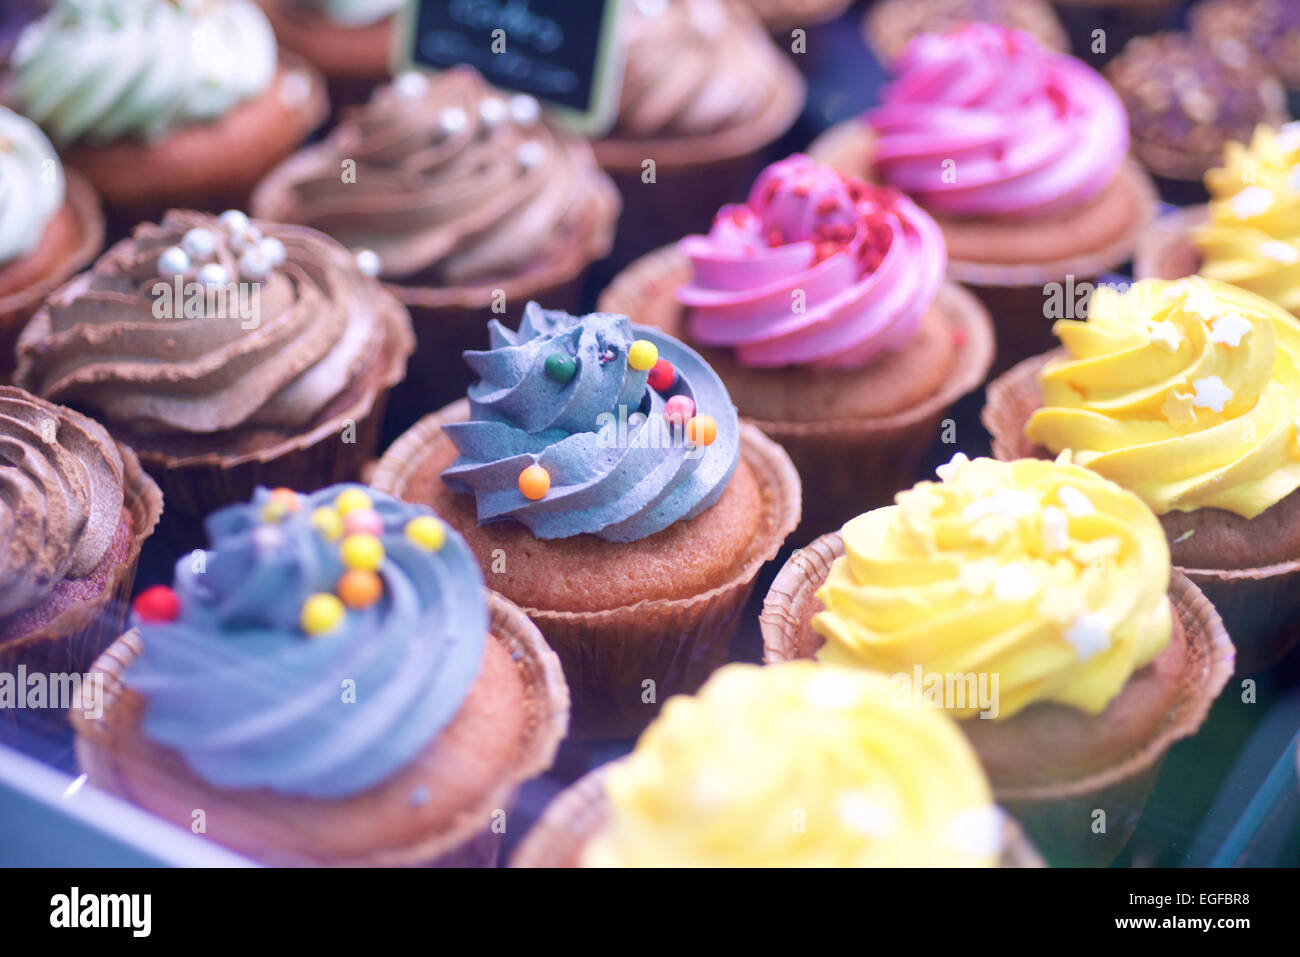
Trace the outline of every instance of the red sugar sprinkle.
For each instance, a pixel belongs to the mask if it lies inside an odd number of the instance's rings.
[[[170,587],[163,585],[156,585],[142,591],[134,600],[132,608],[136,615],[144,622],[153,623],[171,622],[177,618],[179,613],[179,599]]]

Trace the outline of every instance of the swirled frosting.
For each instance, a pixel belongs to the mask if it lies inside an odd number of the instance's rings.
[[[146,701],[141,727],[147,738],[179,752],[191,770],[215,787],[268,788],[287,794],[338,799],[383,781],[420,753],[454,717],[479,672],[487,638],[488,619],[480,571],[465,542],[450,529],[436,550],[414,540],[405,531],[411,521],[432,512],[356,486],[333,486],[274,508],[285,492],[259,489],[251,502],[216,511],[206,522],[211,547],[177,562],[173,587],[180,607],[173,621],[138,621],[144,650],[126,673],[126,682]],[[319,517],[319,510],[333,511],[347,490],[366,492],[382,528],[374,528],[384,557],[377,571],[383,594],[366,608],[347,608],[331,629],[307,634],[299,623],[302,606],[313,596],[333,594],[345,570],[340,542]]]
[[[371,248],[378,256],[384,277],[395,279],[422,277],[439,284],[463,285],[514,276],[554,256],[558,247],[569,242],[589,244],[592,260],[607,252],[619,201],[611,181],[598,169],[588,142],[543,122],[537,101],[525,94],[506,98],[469,67],[456,67],[433,78],[409,72],[375,93],[369,103],[349,114],[322,147],[289,160],[289,205],[282,218],[318,228],[349,246]]]
[[[775,95],[775,85],[786,77],[780,53],[752,12],[733,0],[638,0],[628,4],[620,30],[627,40],[626,59],[619,109],[611,137],[633,139],[698,136],[738,127],[760,116]]]
[[[1166,647],[1172,631],[1171,606],[1166,596],[1171,570],[1169,548],[1158,520],[1139,498],[1094,472],[1066,461],[1022,460],[1009,463],[960,457],[941,469],[941,482],[922,482],[896,496],[896,504],[855,517],[841,530],[846,554],[836,560],[817,596],[825,609],[814,616],[813,628],[828,640],[816,656],[824,663],[859,666],[911,678],[917,665],[928,674],[986,676],[997,683],[994,702],[981,710],[994,720],[1010,717],[1036,701],[1059,702],[1092,714],[1101,713],[1133,673],[1152,660]],[[976,713],[973,701],[943,701],[960,718]]]
[[[185,125],[216,119],[267,88],[278,65],[274,35],[262,11],[250,0],[58,0],[50,13],[26,29],[14,54],[15,80],[13,91],[19,109],[42,126],[56,143],[106,143],[129,137],[155,139]]]
[[[120,524],[124,499],[124,467],[115,442],[99,424],[75,412],[40,399],[20,389],[0,385],[0,617],[39,605],[66,578],[85,578],[100,565]]]
[[[31,252],[39,243],[47,224],[63,205],[65,193],[65,181],[62,167],[51,144],[38,127],[22,116],[0,106],[0,264],[11,262]]]
[[[732,663],[714,673],[696,696],[674,696],[638,741],[632,754],[609,768],[605,789],[610,808],[610,823],[585,846],[582,861],[585,866],[761,867],[989,866],[998,861],[1003,822],[974,751],[954,722],[933,710],[900,705],[887,676],[797,662],[768,667]]]
[[[722,495],[739,461],[739,425],[736,411],[723,384],[700,356],[679,342],[655,330],[632,325],[626,316],[599,313],[578,317],[528,304],[517,333],[490,322],[491,349],[464,355],[481,379],[469,388],[470,420],[442,427],[461,455],[442,475],[449,488],[475,495],[479,523],[509,519],[525,524],[537,538],[563,538],[587,532],[612,541],[636,541],[707,510]],[[648,386],[649,371],[632,367],[629,351],[637,340],[654,345],[659,359],[672,365],[671,381],[658,389]],[[694,444],[672,407],[686,403],[685,419],[696,413],[709,416],[716,425],[716,438]],[[521,472],[537,465],[550,476],[549,489],[540,499],[529,499],[520,488]],[[558,358],[574,371],[560,382],[546,368]]]
[[[1202,255],[1201,275],[1236,285],[1272,300],[1293,313],[1300,309],[1300,121],[1276,130],[1259,126],[1249,147],[1235,141],[1227,145],[1222,166],[1208,171],[1204,180],[1211,195],[1208,223],[1194,232],[1194,240]]]
[[[693,281],[677,291],[679,300],[687,309],[689,335],[701,345],[732,347],[739,361],[755,367],[810,363],[839,368],[858,368],[885,352],[908,343],[941,283],[947,257],[941,232],[932,219],[894,189],[866,185],[798,154],[767,167],[757,179],[745,204],[723,206],[707,236],[689,236],[678,244],[693,266]]]
[[[305,0],[306,5],[319,10],[334,22],[349,26],[363,26],[375,23],[397,12],[404,4],[404,0]]]
[[[212,434],[256,427],[299,430],[310,424],[361,375],[397,350],[409,354],[413,345],[407,313],[376,281],[362,273],[352,254],[322,234],[300,227],[251,222],[235,210],[219,216],[172,210],[160,225],[145,224],[112,248],[87,272],[53,294],[20,336],[17,381],[44,397],[65,401],[135,435]]]
[[[882,105],[864,114],[877,137],[874,161],[877,174],[935,212],[968,216],[1004,215],[1033,211],[1037,216],[1075,207],[1101,192],[1114,178],[1129,149],[1128,120],[1118,97],[1098,73],[1074,58],[1043,49],[1029,33],[976,22],[947,35],[922,35],[914,40],[898,66],[899,76],[883,90]]]
[[[1135,492],[1158,514],[1215,506],[1251,519],[1300,486],[1300,446],[1296,435],[1300,408],[1300,321],[1264,298],[1218,281],[1194,277],[1173,283],[1145,279],[1125,294],[1103,287],[1093,294],[1087,321],[1061,320],[1053,327],[1069,355],[1048,363],[1041,375],[1043,406],[1032,415],[1025,434],[1053,451],[1071,450],[1075,461]]]

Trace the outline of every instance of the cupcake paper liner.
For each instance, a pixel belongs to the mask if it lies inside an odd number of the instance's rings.
[[[509,866],[513,868],[568,868],[580,866],[581,853],[587,841],[604,827],[609,817],[609,806],[604,790],[604,783],[610,764],[590,771],[554,798],[510,858]],[[1000,867],[1044,867],[1044,861],[1016,822],[1007,815],[1003,825],[1003,849],[999,863]]]
[[[105,221],[98,196],[86,178],[69,168],[65,171],[66,201],[80,227],[80,241],[75,251],[61,265],[34,285],[0,298],[0,381],[10,382],[15,366],[15,348],[19,333],[49,293],[92,262],[104,244]]]
[[[804,489],[803,519],[796,534],[801,538],[839,528],[843,522],[868,508],[891,503],[894,493],[915,483],[922,460],[937,438],[946,409],[982,384],[994,359],[994,330],[987,313],[971,294],[953,283],[944,283],[937,296],[956,333],[965,337],[958,363],[939,391],[911,409],[889,416],[830,419],[805,422],[774,421],[748,416],[744,418],[786,449],[797,469]],[[673,246],[666,246],[638,260],[621,273],[599,299],[598,310],[626,314],[639,323],[645,305],[671,296],[692,277],[690,261]]]
[[[124,505],[131,514],[133,538],[127,559],[112,570],[100,595],[92,599],[73,601],[49,623],[21,638],[0,643],[0,673],[16,674],[19,665],[25,666],[29,673],[60,674],[84,674],[90,671],[95,660],[121,632],[129,610],[141,546],[153,532],[163,511],[163,496],[157,484],[143,471],[135,454],[128,447],[118,444],[123,465]],[[66,730],[68,717],[61,711],[39,711],[0,709],[0,740],[16,740],[17,731],[55,733]]]
[[[524,670],[525,681],[537,703],[531,710],[527,739],[509,775],[473,806],[459,811],[447,826],[417,841],[345,858],[322,857],[304,846],[285,846],[283,837],[298,830],[260,812],[260,800],[266,792],[259,790],[232,791],[209,787],[189,771],[179,753],[166,750],[166,763],[151,764],[128,745],[138,730],[140,700],[122,678],[142,648],[140,632],[132,630],[122,635],[93,666],[104,675],[105,715],[98,721],[73,713],[78,764],[91,783],[183,826],[189,826],[193,808],[203,808],[209,822],[220,820],[228,845],[273,866],[493,866],[499,849],[500,835],[488,824],[497,813],[510,811],[521,783],[549,769],[568,725],[568,693],[558,660],[523,612],[498,594],[485,590],[490,616],[489,633],[504,644]],[[303,798],[295,822],[311,822],[319,808],[335,802]]]
[[[1201,589],[1220,614],[1237,648],[1237,673],[1245,675],[1278,663],[1300,640],[1300,557],[1291,561],[1244,569],[1214,569],[1174,566]],[[1034,445],[1023,433],[1033,411],[1043,405],[1038,380],[1040,370],[1051,358],[1065,354],[1060,349],[1023,361],[990,385],[981,419],[992,436],[992,456],[1005,461],[1028,457],[1046,457],[1047,451]]]
[[[831,20],[841,15],[852,5],[853,0],[746,0],[746,4],[754,11],[770,32],[777,34],[787,34],[793,28],[805,28]]]
[[[801,503],[800,480],[786,452],[752,425],[741,422],[741,453],[773,502],[774,520],[769,541],[754,545],[750,559],[729,581],[690,598],[643,600],[634,604],[589,612],[569,612],[523,607],[560,658],[572,697],[571,736],[584,739],[629,737],[638,733],[650,722],[668,696],[695,691],[710,673],[726,661],[730,644],[760,566],[773,557],[799,521]],[[468,403],[464,399],[424,418],[388,448],[370,480],[376,489],[404,499],[409,481],[425,470],[428,450],[443,439],[442,424],[468,418]],[[653,681],[653,701],[643,701],[646,680]]]
[[[1135,744],[1125,756],[1095,773],[1038,784],[1008,784],[991,779],[996,799],[1012,813],[1053,859],[1072,864],[1103,865],[1113,861],[1133,833],[1167,750],[1175,741],[1195,734],[1234,670],[1235,649],[1215,608],[1190,579],[1174,568],[1168,593],[1191,661],[1183,673],[1180,700],[1153,735]],[[812,628],[812,617],[821,606],[814,593],[825,582],[834,560],[845,553],[840,533],[832,533],[795,552],[778,574],[766,598],[760,620],[764,643],[764,661],[769,664],[813,657],[824,640]],[[1096,810],[1106,811],[1106,833],[1094,835],[1089,825]],[[972,738],[978,755],[981,741]]]
[[[1202,260],[1200,252],[1191,239],[1192,230],[1208,221],[1208,207],[1201,206],[1178,209],[1163,215],[1150,225],[1140,238],[1134,259],[1134,274],[1137,279],[1152,278],[1177,279],[1192,275],[1199,271]]]

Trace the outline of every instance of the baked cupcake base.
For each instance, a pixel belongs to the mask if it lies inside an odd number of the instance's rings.
[[[1174,512],[1158,516],[1169,540],[1173,565],[1204,592],[1222,617],[1238,648],[1237,672],[1244,675],[1279,662],[1300,640],[1300,549],[1293,540],[1300,531],[1300,491],[1296,491],[1252,521],[1221,509],[1206,508],[1190,513]],[[1005,461],[1028,457],[1050,458],[1050,453],[1027,438],[1023,433],[1032,413],[1043,405],[1038,374],[1049,360],[1064,353],[1058,350],[1023,361],[988,386],[988,402],[980,417],[992,435],[992,456]],[[1291,541],[1281,534],[1283,515],[1296,517],[1289,524]]]
[[[1049,702],[1036,703],[1002,722],[972,718],[960,722],[987,772],[997,801],[1015,816],[1054,863],[1102,865],[1112,862],[1132,834],[1170,745],[1196,732],[1233,671],[1234,647],[1213,606],[1190,580],[1174,569],[1169,591],[1175,618],[1174,633],[1165,652],[1133,676],[1104,712],[1095,716]],[[766,664],[813,657],[825,640],[812,629],[812,617],[822,607],[815,594],[844,550],[841,534],[831,533],[796,551],[778,574],[766,598],[760,619]],[[1104,832],[1095,832],[1097,809],[1104,811]]]
[[[797,534],[804,537],[835,529],[866,508],[888,504],[896,492],[914,483],[919,464],[939,436],[941,420],[947,407],[982,384],[994,357],[994,326],[977,299],[953,283],[944,283],[912,344],[859,370],[845,371],[810,368],[753,369],[740,365],[727,350],[694,346],[724,381],[741,414],[787,450],[799,472],[804,491],[803,518]],[[643,257],[624,270],[600,297],[598,310],[629,315],[634,323],[652,326],[689,344],[685,311],[676,298],[677,289],[691,281],[691,262],[673,245]],[[951,360],[946,369],[935,364],[946,352]]]
[[[372,24],[353,26],[338,23],[294,0],[257,0],[267,17],[281,46],[306,60],[324,75],[328,83],[330,105],[336,113],[340,108],[365,101],[374,87],[388,79],[390,74],[390,53],[395,21],[391,16]]]
[[[573,698],[572,735],[584,738],[629,737],[643,730],[671,694],[693,692],[724,660],[758,569],[773,556],[800,519],[799,477],[783,450],[751,425],[741,424],[740,465],[720,501],[693,520],[680,522],[648,538],[628,543],[607,542],[589,535],[551,541],[537,540],[524,526],[510,521],[479,526],[473,497],[453,492],[441,481],[440,473],[456,459],[456,448],[442,431],[442,424],[468,419],[468,401],[463,399],[421,420],[386,452],[369,480],[376,489],[415,503],[428,505],[463,536],[482,564],[487,583],[522,607],[559,655]]]
[[[22,327],[35,312],[46,295],[92,261],[103,245],[105,228],[99,198],[87,179],[68,169],[65,173],[66,192],[64,205],[46,227],[38,246],[25,257],[0,267],[0,381],[9,382],[15,365],[15,344]]]
[[[109,208],[124,218],[123,225],[128,227],[143,219],[160,219],[163,212],[172,207],[203,209],[245,208],[254,185],[278,162],[291,153],[326,117],[329,107],[322,76],[298,58],[284,56],[269,86],[258,96],[240,104],[215,121],[188,125],[153,143],[131,139],[102,145],[75,144],[62,152],[66,165],[79,171],[91,182]]]
[[[117,446],[123,465],[124,502],[119,528],[101,564],[86,578],[62,582],[41,605],[0,619],[0,673],[16,674],[20,664],[30,673],[59,674],[85,674],[105,648],[121,633],[129,608],[141,547],[153,531],[163,511],[163,497],[158,487],[141,468],[138,460],[128,447]],[[68,717],[64,711],[0,709],[0,740],[16,741],[20,730],[49,734],[66,730]]]
[[[1020,359],[1051,347],[1055,341],[1051,331],[1054,320],[1045,316],[1049,284],[1072,281],[1076,287],[1093,282],[1131,259],[1140,237],[1156,215],[1158,200],[1150,177],[1134,162],[1128,159],[1111,185],[1079,209],[1043,219],[958,219],[931,214],[942,230],[949,255],[947,275],[971,288],[993,315],[997,331],[997,353],[993,372],[1001,372]],[[875,136],[869,127],[856,117],[832,127],[812,144],[808,154],[848,175],[874,182]],[[1080,237],[1089,237],[1082,246]]]
[[[144,702],[122,678],[140,650],[140,633],[131,630],[112,645],[94,667],[104,675],[105,711],[100,721],[73,716],[78,764],[92,783],[183,827],[191,827],[194,808],[205,810],[206,837],[272,866],[492,866],[518,785],[549,768],[567,726],[568,694],[557,660],[523,612],[489,591],[490,636],[482,670],[456,717],[424,751],[389,780],[359,794],[336,800],[289,797],[265,790],[226,790],[210,787],[190,771],[179,754],[145,739],[139,728]],[[430,798],[422,803],[413,796],[422,790]]]
[[[581,853],[587,842],[605,826],[610,809],[604,790],[604,783],[610,765],[606,764],[589,772],[554,798],[510,858],[509,866],[513,868],[570,868],[580,866]],[[1003,828],[1003,850],[998,864],[1002,867],[1042,867],[1046,864],[1016,822],[1006,816]]]

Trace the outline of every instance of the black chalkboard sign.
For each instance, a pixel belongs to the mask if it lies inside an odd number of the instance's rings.
[[[399,35],[399,68],[441,69],[464,63],[477,68],[494,86],[534,95],[582,131],[593,134],[604,132],[612,123],[621,81],[622,61],[616,38],[618,15],[622,0],[409,0]]]

